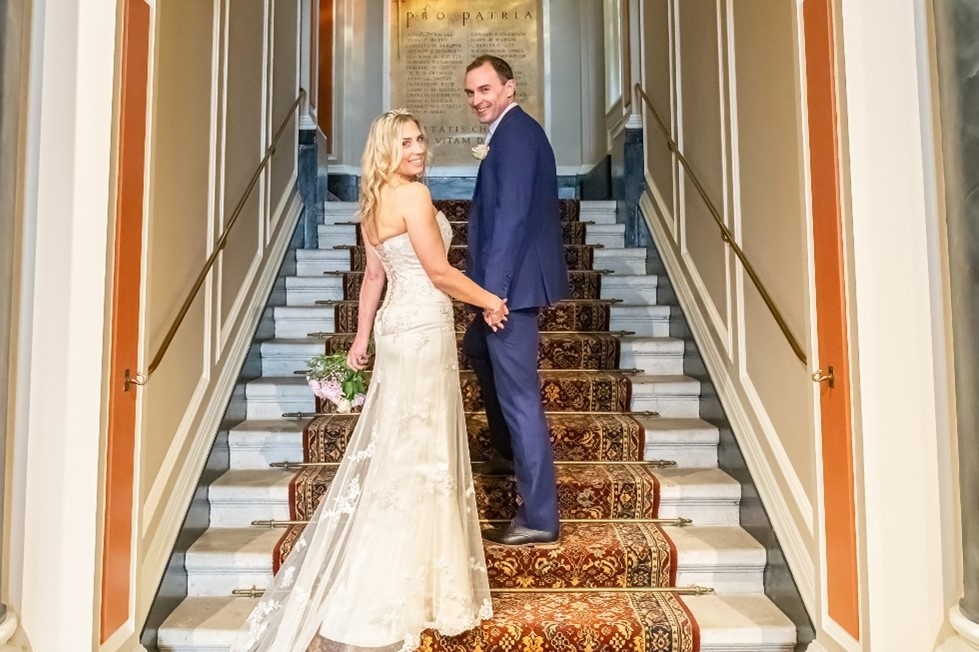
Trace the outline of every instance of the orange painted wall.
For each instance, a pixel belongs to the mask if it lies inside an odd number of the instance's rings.
[[[141,267],[148,67],[151,10],[144,0],[126,0],[124,10],[124,29],[122,50],[117,201],[112,299],[109,410],[109,421],[106,468],[104,538],[102,569],[100,638],[103,642],[125,623],[129,615],[131,585],[136,411],[136,387],[126,390],[123,380],[126,369],[135,375],[138,357],[140,302],[140,271]]]
[[[821,384],[820,407],[822,423],[823,486],[824,490],[827,594],[828,615],[857,640],[860,636],[859,583],[857,557],[854,469],[846,314],[840,199],[838,110],[835,88],[836,79],[832,0],[805,0],[804,7],[809,124],[819,362],[823,370],[833,366],[835,388]]]

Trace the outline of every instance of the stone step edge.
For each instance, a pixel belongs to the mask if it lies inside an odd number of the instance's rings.
[[[683,597],[684,601],[700,627],[701,639],[700,652],[793,652],[796,642],[796,629],[792,623],[765,594],[727,594]],[[227,597],[192,597],[184,599],[159,629],[159,649],[175,652],[200,652],[227,649],[257,599]],[[178,627],[170,625],[171,620],[182,625]]]

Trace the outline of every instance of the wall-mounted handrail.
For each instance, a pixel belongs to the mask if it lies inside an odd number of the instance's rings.
[[[145,384],[160,365],[170,346],[219,255],[226,245],[230,234],[238,220],[250,195],[275,152],[278,142],[306,95],[306,91],[300,87],[298,95],[275,134],[266,152],[232,213],[229,221],[210,255],[205,262],[193,285],[151,361],[146,373],[126,381],[140,385]]]
[[[721,238],[732,250],[759,293],[793,351],[801,362],[808,364],[806,353],[791,331],[781,313],[742,250],[722,220],[719,212],[707,194],[695,173],[681,152],[662,118],[639,83],[634,88],[654,118],[667,143],[668,150],[675,155],[707,207],[721,234]]]

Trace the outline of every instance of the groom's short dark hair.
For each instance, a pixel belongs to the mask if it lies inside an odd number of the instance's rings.
[[[466,73],[481,67],[487,63],[489,63],[497,73],[503,84],[515,78],[511,66],[503,59],[493,55],[485,54],[479,56],[471,62],[466,69]]]

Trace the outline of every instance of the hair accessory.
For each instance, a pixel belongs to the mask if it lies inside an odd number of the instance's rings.
[[[388,111],[386,114],[388,116],[410,116],[411,112],[406,108],[399,108]]]

